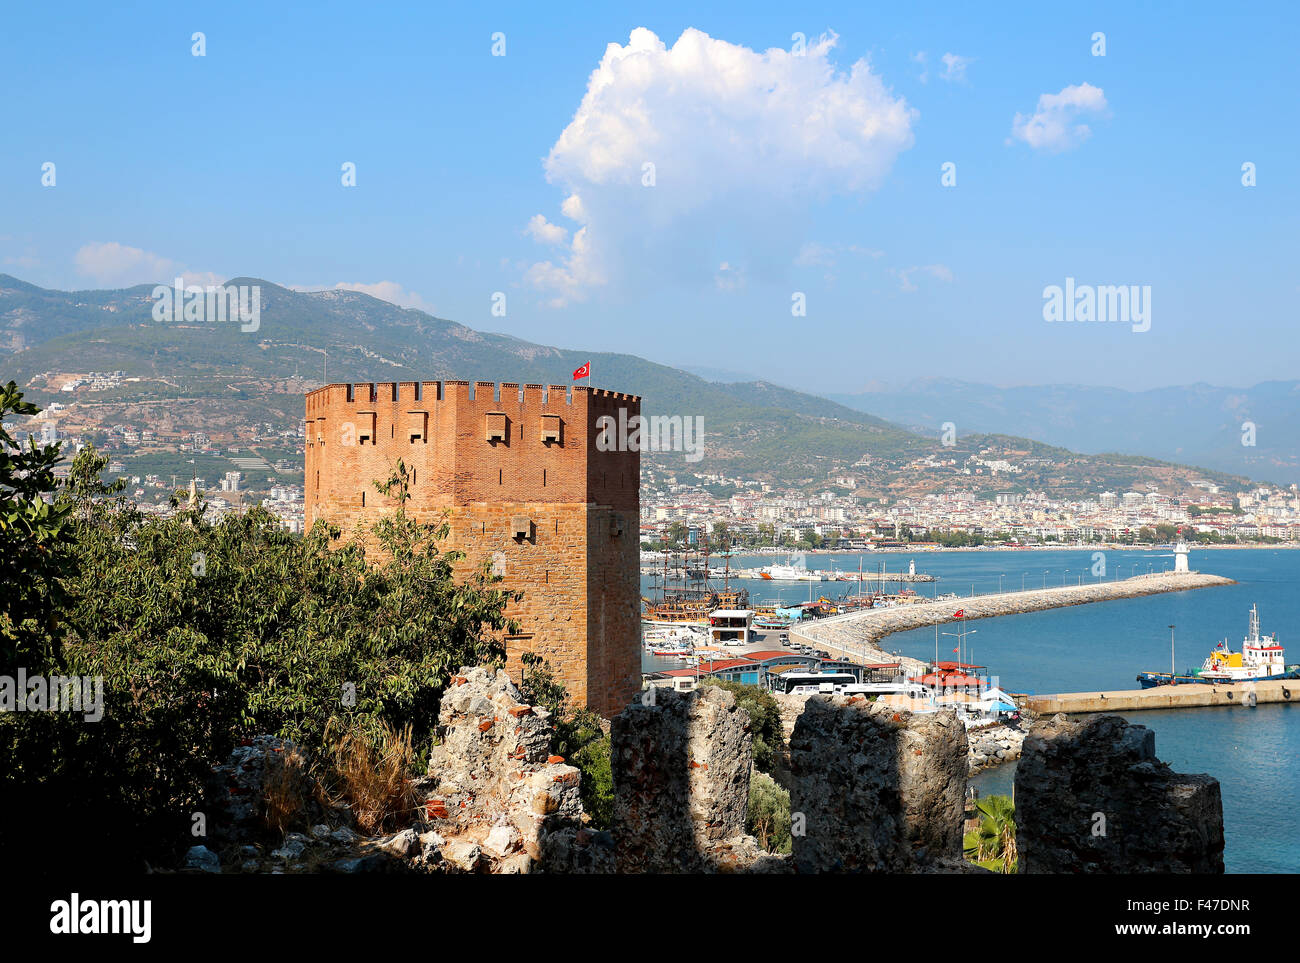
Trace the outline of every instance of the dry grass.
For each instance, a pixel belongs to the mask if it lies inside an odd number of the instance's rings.
[[[285,753],[273,753],[268,755],[267,766],[263,780],[264,816],[267,826],[279,833],[283,833],[300,819],[306,808],[309,783],[305,758],[296,751]]]
[[[333,734],[331,759],[335,790],[350,807],[359,831],[369,834],[395,829],[411,822],[419,804],[409,776],[414,754],[411,725],[399,730],[385,725],[377,738],[355,731],[339,734],[326,731],[327,741]]]

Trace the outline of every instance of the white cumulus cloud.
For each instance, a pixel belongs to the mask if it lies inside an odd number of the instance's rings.
[[[525,232],[539,242],[547,244],[558,244],[566,242],[568,237],[568,229],[552,223],[543,214],[536,214],[530,220],[525,228]]]
[[[943,54],[941,59],[944,65],[944,69],[941,75],[941,79],[951,82],[966,82],[966,69],[972,63],[974,58],[961,56],[949,52]]]
[[[1024,142],[1034,149],[1054,153],[1064,151],[1082,144],[1091,134],[1091,129],[1085,124],[1076,122],[1080,114],[1104,114],[1108,106],[1103,90],[1085,82],[1078,85],[1069,85],[1056,94],[1044,94],[1039,97],[1037,109],[1032,115],[1016,114],[1013,120],[1012,137]]]
[[[919,289],[917,284],[912,279],[914,275],[920,274],[944,283],[952,283],[953,275],[950,268],[942,264],[915,266],[901,269],[891,268],[890,272],[900,281],[900,290],[905,293],[913,293]]]
[[[101,284],[127,286],[143,283],[171,282],[178,276],[187,284],[206,286],[220,284],[224,279],[210,272],[191,271],[172,259],[138,248],[115,242],[91,242],[81,247],[74,255],[74,263],[78,272]]]
[[[665,276],[701,286],[718,283],[719,253],[727,257],[727,282],[746,274],[768,277],[794,261],[802,246],[801,225],[809,208],[833,196],[870,192],[882,182],[898,155],[912,145],[914,111],[884,85],[865,59],[840,72],[829,59],[837,37],[826,34],[799,56],[778,47],[761,53],[688,28],[670,48],[647,28],[636,28],[625,45],[611,43],[591,76],[581,104],[544,161],[547,178],[566,192],[560,213],[576,226],[560,257],[531,265],[524,280],[549,294],[557,306],[584,298],[594,288],[609,284],[661,282]],[[556,226],[537,214],[527,232],[546,244],[557,243]]]

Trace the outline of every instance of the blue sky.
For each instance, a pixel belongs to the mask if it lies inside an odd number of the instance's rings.
[[[934,375],[1005,384],[1076,382],[1138,388],[1203,381],[1234,386],[1297,376],[1297,95],[1300,70],[1290,49],[1300,18],[1291,4],[1263,4],[1229,15],[1208,4],[1075,6],[999,5],[995,14],[965,5],[740,4],[699,13],[693,4],[656,3],[631,14],[601,6],[479,6],[469,11],[324,3],[293,8],[230,4],[19,7],[9,11],[0,49],[8,96],[0,141],[0,271],[46,286],[78,289],[170,280],[178,271],[201,281],[248,275],[308,288],[355,285],[475,327],[566,347],[627,351],[665,362],[734,370],[815,390],[840,391]],[[1043,320],[1043,289],[1070,276],[1080,284],[1151,286],[1151,330],[1120,324],[1050,324]],[[342,163],[356,164],[357,187],[340,185]],[[206,57],[191,56],[193,32],[205,33]],[[1242,163],[1256,165],[1257,186],[1242,186]],[[44,162],[56,163],[56,186],[41,186]],[[956,164],[956,187],[940,184],[944,163]],[[506,316],[491,315],[494,292],[506,293]],[[795,32],[808,38],[803,58],[790,57]],[[1105,32],[1106,56],[1091,54],[1096,31]],[[505,34],[505,56],[492,56],[493,33]],[[804,294],[806,316],[791,315],[794,293]]]

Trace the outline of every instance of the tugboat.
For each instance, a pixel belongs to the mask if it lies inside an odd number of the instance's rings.
[[[1259,635],[1259,619],[1256,605],[1250,609],[1249,634],[1244,638],[1241,652],[1232,652],[1226,640],[1218,644],[1200,668],[1180,674],[1149,672],[1138,674],[1137,679],[1143,689],[1163,685],[1194,684],[1223,684],[1300,678],[1300,665],[1287,666],[1284,661],[1284,648],[1278,643],[1276,634],[1263,636]]]

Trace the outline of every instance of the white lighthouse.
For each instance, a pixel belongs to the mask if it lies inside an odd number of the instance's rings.
[[[1184,540],[1180,539],[1175,546],[1175,566],[1174,570],[1175,574],[1182,573],[1187,573],[1190,571],[1188,563],[1188,545]]]

